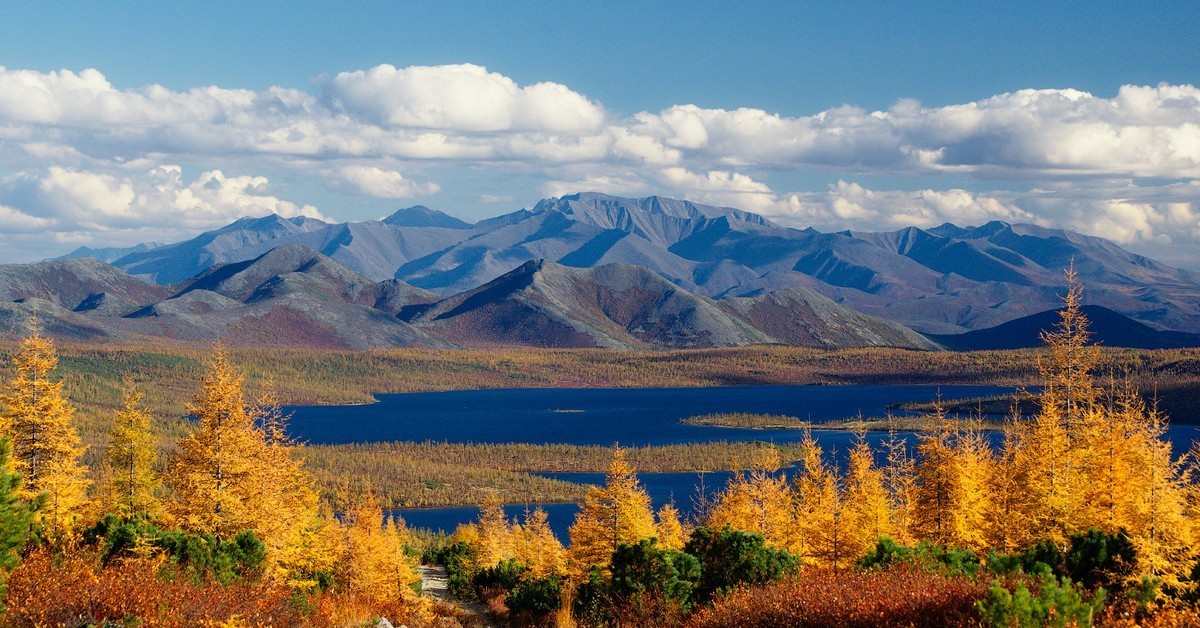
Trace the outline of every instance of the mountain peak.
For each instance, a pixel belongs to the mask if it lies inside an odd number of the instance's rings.
[[[471,225],[459,219],[439,211],[431,209],[422,205],[418,205],[399,209],[391,215],[381,221],[386,224],[399,227],[436,227],[456,229],[470,229]]]

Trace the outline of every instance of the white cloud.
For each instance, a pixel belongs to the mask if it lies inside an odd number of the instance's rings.
[[[605,117],[603,108],[559,83],[540,83],[521,88],[510,78],[476,65],[418,66],[399,69],[385,64],[363,71],[340,73],[324,85],[333,107],[381,126],[423,128],[473,132],[520,131],[577,134],[596,130]]]
[[[978,225],[992,220],[1039,223],[1038,217],[1012,203],[958,189],[940,191],[929,189],[912,191],[890,190],[872,190],[852,182],[840,181],[821,193],[792,193],[763,212],[785,224],[829,230],[853,229],[864,230],[888,230],[907,226],[930,227],[949,222],[961,225]]]
[[[206,228],[247,213],[313,214],[317,210],[281,199],[260,176],[225,176],[223,172],[293,171],[338,191],[390,199],[436,195],[440,185],[410,176],[442,168],[512,171],[550,196],[590,189],[623,194],[661,193],[758,211],[804,226],[870,228],[1001,219],[1075,228],[1133,245],[1182,248],[1200,243],[1197,208],[1200,174],[1200,89],[1190,85],[1125,86],[1109,98],[1071,89],[1024,90],[937,108],[904,99],[879,112],[848,105],[794,117],[751,108],[711,109],[686,103],[620,118],[569,86],[544,82],[525,85],[475,64],[401,67],[386,65],[319,78],[312,91],[277,86],[259,91],[211,86],[178,91],[155,85],[131,89],[114,86],[99,70],[41,72],[0,67],[0,170],[13,173],[0,182],[0,229],[44,229],[57,234]],[[770,173],[815,170],[846,180],[824,191],[777,192],[764,184]],[[863,175],[903,176],[923,175],[922,191],[869,190],[852,182]],[[984,192],[991,180],[1018,181],[1029,190]],[[183,182],[178,163],[197,164],[208,172]],[[935,190],[928,180],[953,172],[955,184]],[[1133,178],[1183,181],[1138,187]],[[524,196],[506,188],[495,196]]]
[[[196,231],[218,227],[244,216],[259,216],[275,213],[285,217],[305,216],[324,219],[316,208],[283,200],[270,193],[268,179],[255,176],[227,176],[218,170],[204,172],[191,181],[184,181],[181,168],[169,164],[127,177],[54,167],[40,172],[21,172],[0,180],[0,246],[16,250],[9,253],[21,258],[20,249],[31,249],[43,258],[52,252],[46,249],[47,242],[114,246],[129,245],[149,239],[171,241],[193,236]]]
[[[432,182],[419,183],[405,178],[401,173],[372,166],[351,165],[340,168],[336,173],[345,187],[354,193],[377,197],[394,199],[433,195],[440,191],[440,186]]]

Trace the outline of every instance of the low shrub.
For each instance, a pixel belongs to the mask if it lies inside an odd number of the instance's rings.
[[[715,628],[729,626],[759,628],[787,626],[796,628],[838,626],[852,628],[883,626],[941,627],[978,625],[975,602],[988,594],[987,586],[975,578],[947,576],[935,571],[905,564],[885,569],[873,569],[864,571],[820,569],[803,569],[798,575],[777,584],[743,588],[716,599],[710,607],[699,609],[686,625],[696,628]]]
[[[705,603],[716,595],[733,589],[740,585],[756,585],[773,583],[797,570],[796,558],[786,551],[766,547],[763,535],[731,529],[716,530],[703,526],[694,531],[683,551],[699,559],[701,566],[701,576],[694,598],[699,603]]]

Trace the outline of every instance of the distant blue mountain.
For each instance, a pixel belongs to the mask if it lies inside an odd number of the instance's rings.
[[[546,259],[568,267],[592,268],[615,262],[646,267],[678,287],[709,297],[752,297],[795,287],[807,288],[855,310],[894,321],[927,334],[955,334],[996,325],[1058,307],[1064,269],[1073,260],[1086,288],[1087,299],[1155,329],[1200,333],[1200,275],[1127,252],[1106,239],[1028,225],[991,222],[974,228],[946,224],[932,229],[909,228],[883,233],[851,232],[825,233],[787,228],[750,212],[660,197],[626,198],[585,192],[541,201],[533,207],[471,224],[422,206],[402,209],[384,220],[331,224],[309,219],[285,219],[275,216],[242,220],[187,241],[130,252],[111,262],[136,277],[162,284],[181,282],[216,264],[246,262],[282,245],[303,245],[374,281],[394,279],[446,296],[475,289],[533,260]]]

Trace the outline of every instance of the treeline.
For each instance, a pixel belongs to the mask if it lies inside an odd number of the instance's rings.
[[[612,447],[547,444],[463,444],[439,442],[394,442],[309,446],[299,450],[311,475],[331,495],[344,486],[353,491],[371,486],[385,508],[399,508],[474,505],[488,493],[500,493],[508,503],[578,502],[588,489],[582,485],[532,475],[536,473],[571,472],[605,473],[614,452]],[[751,469],[771,450],[771,454],[789,461],[798,459],[798,447],[760,443],[715,442],[624,449],[630,461],[644,472],[686,472]]]
[[[434,621],[447,610],[419,596],[410,536],[402,523],[385,518],[377,498],[369,490],[342,496],[339,518],[323,502],[286,431],[286,419],[268,393],[247,401],[243,378],[219,348],[209,359],[187,411],[196,421],[163,459],[138,384],[127,379],[120,387],[120,406],[108,416],[107,443],[94,470],[83,465],[74,409],[54,375],[59,361],[53,344],[41,335],[35,323],[30,335],[12,356],[13,375],[0,392],[0,583],[8,584],[0,626],[106,625],[353,625],[383,614],[411,625]]]
[[[933,419],[940,428],[917,436],[914,444],[894,436],[879,453],[861,438],[840,467],[810,434],[800,445],[798,472],[789,480],[778,457],[764,457],[754,470],[736,475],[713,500],[702,500],[695,521],[681,521],[671,505],[655,513],[623,452],[615,453],[605,485],[588,491],[564,548],[547,539],[538,551],[528,549],[530,521],[508,521],[495,510],[457,531],[439,555],[455,573],[461,594],[482,597],[515,622],[598,625],[801,626],[846,625],[1196,625],[1200,619],[1200,445],[1177,459],[1164,435],[1166,418],[1129,383],[1099,385],[1095,376],[1101,353],[1088,343],[1087,321],[1080,311],[1081,289],[1069,272],[1069,289],[1058,326],[1046,334],[1036,414],[1027,418],[1017,413],[1006,423],[999,446],[938,410]]]

